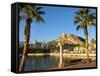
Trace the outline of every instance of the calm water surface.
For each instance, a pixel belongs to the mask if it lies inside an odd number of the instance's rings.
[[[37,69],[48,68],[49,67],[58,66],[59,60],[59,56],[53,56],[47,55],[49,56],[33,56],[27,57],[25,67],[25,71],[31,71]],[[64,60],[63,60],[65,64],[68,64],[70,59],[66,57],[64,57]],[[20,58],[21,60],[21,57]]]

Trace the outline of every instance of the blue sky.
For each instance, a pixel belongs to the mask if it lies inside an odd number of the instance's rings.
[[[79,8],[63,7],[57,7],[47,6],[43,6],[43,9],[41,10],[45,11],[45,15],[43,15],[43,17],[45,21],[45,23],[38,23],[34,21],[32,22],[31,27],[31,34],[30,41],[33,42],[35,40],[41,41],[45,40],[47,43],[47,41],[56,40],[60,35],[62,33],[74,34],[80,36],[84,38],[84,34],[82,29],[81,29],[77,31],[76,29],[76,25],[74,24],[74,20],[75,12],[79,10]],[[24,19],[20,21],[19,28],[19,41],[23,41],[24,39],[24,31],[25,23],[25,19]],[[93,38],[97,37],[96,36],[95,27],[88,27],[89,37],[89,41]],[[95,12],[95,9],[90,9],[94,12]]]

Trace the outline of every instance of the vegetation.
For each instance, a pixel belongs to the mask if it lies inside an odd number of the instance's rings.
[[[22,57],[21,62],[19,68],[19,72],[25,71],[24,70],[24,68],[26,59],[27,53],[29,49],[30,33],[31,24],[33,20],[37,22],[44,22],[44,19],[42,18],[42,14],[46,14],[42,11],[41,12],[42,7],[39,7],[35,5],[30,5],[22,4],[19,6],[20,12],[21,13],[23,14],[20,14],[19,18],[21,18],[18,20],[24,19],[22,18],[26,19],[26,25],[24,31],[25,40],[24,45]]]
[[[96,41],[94,38],[91,40],[91,44],[92,42],[93,44],[97,42]]]
[[[58,42],[54,40],[49,42],[48,43],[49,46],[54,46],[58,45]]]
[[[28,51],[28,53],[50,53],[50,48],[42,47],[44,48],[36,48],[30,47]],[[22,51],[24,47],[20,47],[19,49],[19,53],[22,54]]]
[[[90,44],[92,48],[92,50],[95,50],[96,48],[95,44],[96,46],[96,40],[93,38],[92,37]]]
[[[77,24],[77,29],[76,27],[77,30],[82,29],[83,29],[85,38],[85,46],[87,50],[86,49],[87,53],[87,62],[89,62],[89,58],[88,45],[88,26],[95,26],[95,21],[96,17],[94,12],[91,12],[91,10],[87,8],[83,8],[78,11],[74,13],[77,15],[75,17],[75,24]]]

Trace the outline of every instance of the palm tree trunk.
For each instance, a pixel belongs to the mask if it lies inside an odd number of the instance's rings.
[[[19,68],[19,72],[20,72],[24,71],[26,59],[27,57],[27,53],[29,49],[29,45],[30,35],[30,27],[31,21],[30,23],[30,18],[28,18],[27,17],[26,22],[27,26],[26,24],[24,32],[25,38],[24,47],[22,55],[21,62]]]
[[[86,43],[87,55],[87,62],[89,62],[89,55],[88,44],[88,35],[86,35]]]
[[[88,45],[88,31],[86,26],[85,33],[85,43],[87,56],[87,62],[89,62],[89,56]]]
[[[26,62],[27,50],[29,44],[26,42],[25,41],[24,46],[22,57],[21,62],[19,68],[19,72],[20,72],[24,71],[25,63]]]

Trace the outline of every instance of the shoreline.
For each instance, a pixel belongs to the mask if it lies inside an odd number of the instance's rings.
[[[32,54],[34,53],[29,53],[28,55],[29,57],[34,56],[59,56],[61,54],[59,53],[40,53]],[[74,58],[87,58],[87,54],[65,54],[64,52],[63,57]],[[91,60],[96,60],[96,54],[89,54],[89,58],[93,59]]]
[[[71,54],[63,53],[63,57],[73,58],[74,60],[74,58],[77,59],[77,58],[80,59],[78,58],[82,59],[86,59],[87,58],[87,54]],[[28,55],[28,57],[37,56],[54,56],[59,57],[60,55],[60,53],[28,53],[27,57]],[[96,60],[96,54],[89,54],[89,58],[93,59],[91,60]],[[22,56],[21,53],[20,56]]]
[[[48,55],[55,56],[59,56],[60,53],[28,53],[28,56],[39,56]],[[87,56],[87,54],[71,54],[63,53],[63,56]],[[89,56],[97,57],[96,56],[96,54],[89,54]]]

